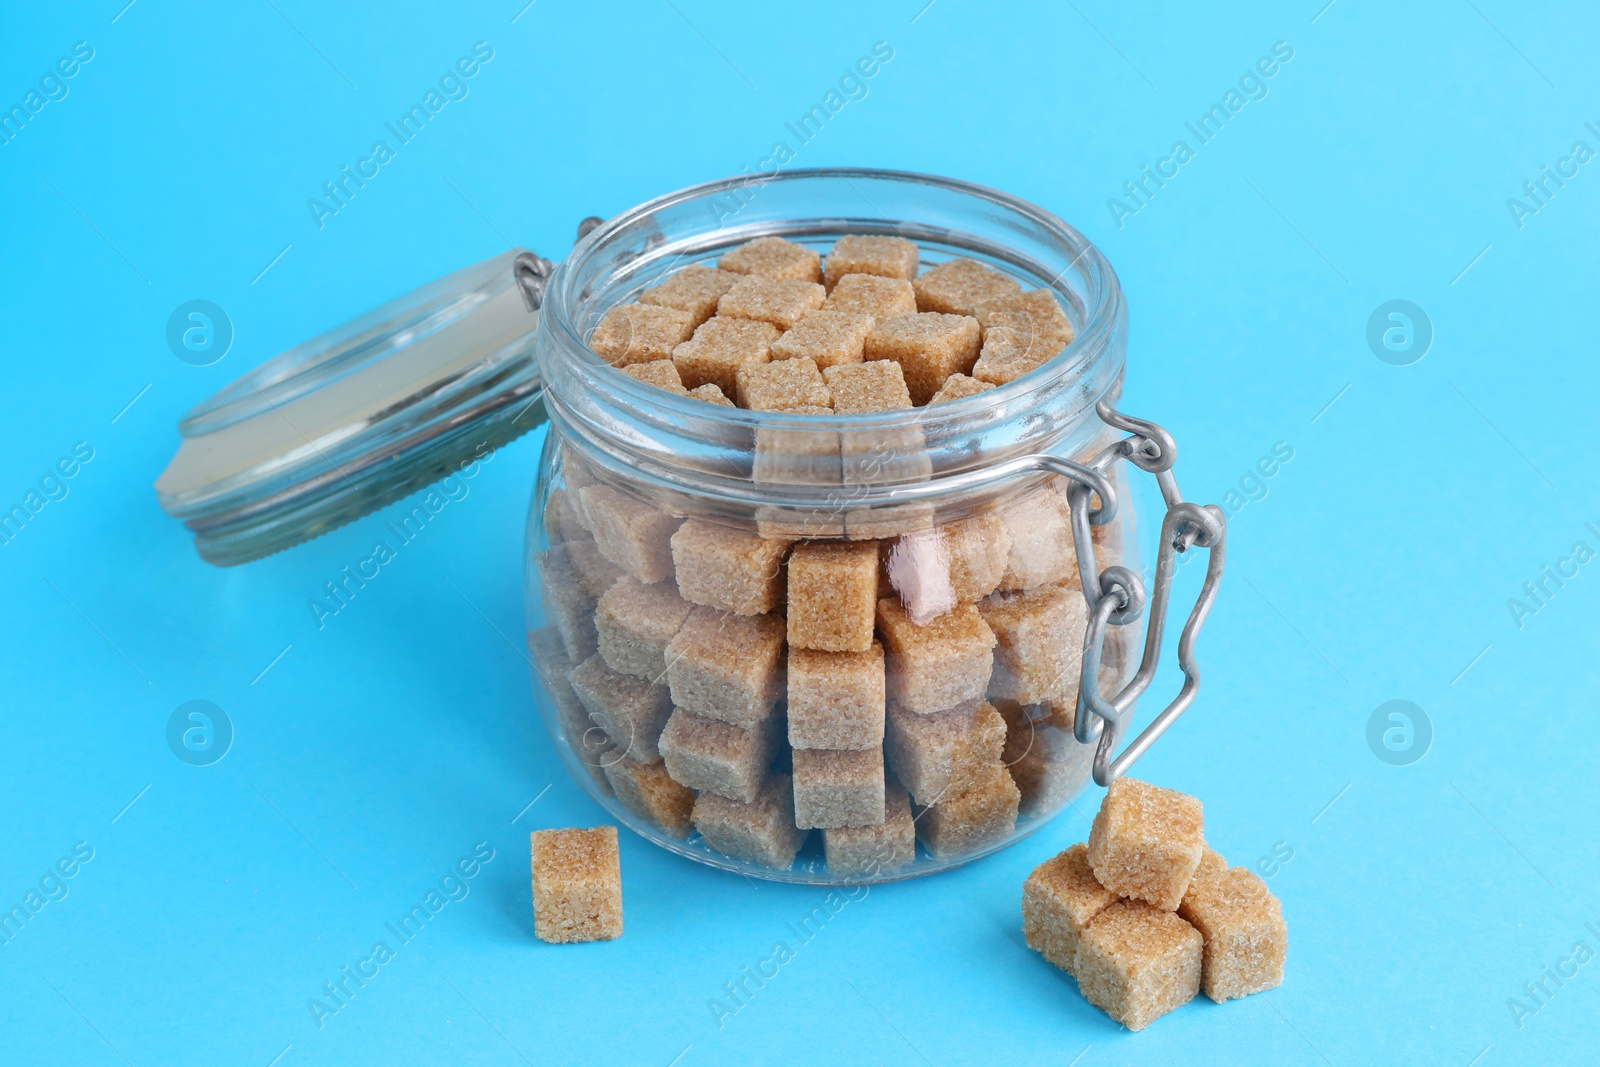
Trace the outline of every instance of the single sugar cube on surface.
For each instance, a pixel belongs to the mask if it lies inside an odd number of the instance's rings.
[[[781,330],[787,330],[806,314],[820,308],[825,300],[822,285],[805,281],[772,279],[756,276],[740,279],[718,302],[718,317],[747,319],[766,322]]]
[[[629,577],[622,577],[598,601],[595,618],[600,654],[612,670],[654,682],[663,681],[667,668],[665,650],[693,607],[678,595],[678,589],[671,581],[644,585]]]
[[[700,792],[709,792],[744,802],[753,801],[763,783],[779,737],[774,719],[747,730],[679,708],[672,713],[661,737],[659,747],[668,772],[675,780]]]
[[[788,412],[819,409],[831,410],[831,395],[822,373],[815,362],[806,358],[750,364],[740,367],[736,375],[738,406],[752,410],[772,412]]]
[[[568,682],[573,665],[555,628],[547,627],[528,634],[530,658],[544,691],[551,701],[562,735],[601,791],[608,796],[612,788],[604,775],[604,762],[615,749],[608,736],[592,722],[587,711]]]
[[[930,268],[913,282],[919,311],[973,316],[981,304],[1021,293],[1021,286],[1015,279],[990,267],[967,258],[956,258]]]
[[[744,275],[701,265],[693,265],[673,274],[659,284],[641,293],[637,301],[643,305],[653,305],[672,308],[688,313],[695,328],[716,314],[718,300],[741,279]]]
[[[695,329],[692,337],[674,348],[671,355],[686,389],[693,391],[706,384],[715,384],[726,399],[736,396],[738,368],[748,363],[765,363],[770,357],[770,346],[780,335],[778,328],[769,323],[748,319],[714,317]]]
[[[1112,783],[1092,824],[1088,847],[1088,857],[1100,882],[1114,892],[1170,912],[1177,909],[1205,850],[1202,804],[1197,798],[1122,776]]]
[[[1080,935],[1073,971],[1085,998],[1131,1030],[1142,1030],[1156,1019],[1190,1001],[1199,990],[1202,971],[1202,936],[1178,915],[1135,901],[1121,901],[1104,908]]]
[[[793,751],[793,778],[797,827],[805,828],[862,826],[875,824],[884,816],[884,756],[881,747],[852,751],[839,750],[799,749]]]
[[[737,406],[725,396],[718,385],[709,382],[686,392],[686,396],[715,405],[732,407]]]
[[[658,740],[672,709],[667,687],[612,671],[599,655],[591,657],[573,669],[568,681],[595,724],[603,730],[624,756],[647,762],[659,760]]]
[[[1087,861],[1087,845],[1078,843],[1036,867],[1024,882],[1022,901],[1023,931],[1026,944],[1053,964],[1069,973],[1074,973],[1077,948],[1083,932],[1094,918],[1121,898],[1098,883]]]
[[[898,410],[913,407],[901,364],[887,360],[829,366],[821,371],[831,395],[834,411],[840,415]]]
[[[1227,868],[1225,861],[1209,850],[1192,880],[1176,914],[1197,929],[1203,938],[1202,990],[1217,1003],[1278,987],[1282,983],[1287,937],[1280,904],[1255,873],[1243,867]]]
[[[997,638],[996,662],[988,694],[993,698],[1014,700],[1022,704],[1034,704],[1053,699],[1065,702],[1069,694],[1075,701],[1081,668],[1084,637],[1087,624],[1087,605],[1077,585],[1058,585],[1024,593],[996,593],[978,603],[979,611]]]
[[[587,658],[596,651],[597,639],[594,619],[595,599],[589,592],[571,559],[570,546],[563,544],[542,553],[539,564],[539,574],[541,585],[541,605],[545,618],[558,632],[569,656],[575,663]]]
[[[679,707],[741,727],[753,728],[769,718],[783,691],[784,619],[774,615],[736,615],[696,606],[666,649],[667,675],[673,702]]]
[[[865,652],[831,652],[791,647],[787,657],[788,737],[790,745],[797,749],[861,750],[883,744],[886,709],[886,679],[882,645],[875,641]]]
[[[910,711],[926,714],[985,697],[992,669],[996,638],[975,607],[965,603],[919,627],[896,598],[884,598],[878,602],[877,621],[888,655],[888,670],[891,700]],[[794,600],[791,586],[791,613]]]
[[[887,716],[886,750],[889,767],[920,805],[934,805],[947,795],[976,788],[991,780],[1001,762],[1006,736],[1005,722],[992,706],[984,702],[974,701],[942,712],[925,715],[890,706]]]
[[[581,490],[580,497],[593,529],[596,545],[605,557],[644,584],[653,584],[673,577],[670,539],[682,520],[630,495],[608,486],[594,485]]]
[[[802,245],[775,237],[765,237],[752,240],[724,254],[717,263],[722,270],[774,279],[789,279],[818,283],[822,281],[821,258],[819,253]]]
[[[825,259],[825,283],[830,290],[846,275],[857,274],[908,280],[916,277],[920,252],[915,243],[903,237],[867,235],[846,235],[839,237]]]
[[[531,832],[531,878],[536,937],[553,944],[615,939],[623,933],[621,872],[616,827],[603,826],[591,829],[556,829]]]
[[[632,814],[658,827],[669,836],[677,838],[688,837],[696,795],[692,790],[671,778],[662,762],[612,757],[605,765],[605,773],[619,802]]]
[[[809,358],[821,368],[862,362],[865,338],[876,322],[870,315],[828,310],[807,312],[771,345],[772,359]]]
[[[763,538],[756,533],[701,519],[689,519],[674,533],[670,541],[680,594],[688,601],[741,615],[758,615],[773,611],[782,600],[784,589],[784,562],[792,542],[786,539]]]
[[[977,320],[968,316],[928,312],[904,315],[878,323],[868,335],[864,347],[864,359],[869,360],[890,359],[900,364],[914,404],[925,404],[939,389],[951,374],[970,372],[979,352],[979,326]]]
[[[1000,516],[990,511],[946,523],[941,528],[942,541],[950,558],[950,582],[957,600],[969,602],[979,600],[996,590],[1007,569],[1010,557],[1011,537],[1008,528]]]
[[[776,869],[786,869],[791,866],[808,832],[796,827],[791,779],[786,773],[771,775],[753,802],[745,803],[709,793],[702,794],[694,801],[693,823],[709,847],[729,857]]]
[[[943,858],[972,853],[1001,843],[1014,833],[1021,795],[1004,765],[995,764],[975,785],[958,792],[946,792],[939,801],[922,812],[918,819],[918,835],[934,857]]]
[[[1031,492],[1009,503],[999,511],[1009,539],[1009,552],[1005,571],[998,585],[1001,590],[1025,590],[1075,580],[1078,572],[1071,525],[1070,509],[1064,497],[1049,488]]]
[[[648,362],[632,364],[623,368],[623,372],[631,377],[676,395],[687,396],[688,392],[684,387],[676,366],[669,357]]]
[[[882,821],[859,827],[830,827],[823,830],[825,856],[829,873],[837,877],[854,878],[873,878],[892,874],[911,864],[915,858],[915,827],[907,791],[891,778],[885,781]]]
[[[606,362],[618,367],[670,358],[676,346],[689,340],[694,330],[694,319],[689,313],[672,308],[636,304],[618,306],[609,310],[596,326],[589,340],[590,347]]]
[[[874,608],[877,586],[878,550],[876,542],[839,542],[815,541],[796,544],[789,559],[787,586],[787,637],[793,647],[838,652],[866,652],[873,644]]]
[[[875,323],[917,312],[915,295],[910,281],[860,273],[842,276],[832,288],[822,307],[826,310],[868,315]]]
[[[958,373],[947,376],[940,388],[929,400],[929,404],[966,398],[994,388],[994,384],[963,374]]]

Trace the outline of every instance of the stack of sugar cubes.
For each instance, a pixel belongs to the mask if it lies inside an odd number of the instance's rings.
[[[530,651],[566,738],[601,786],[629,811],[674,838],[692,834],[727,857],[788,869],[812,829],[821,830],[828,871],[843,878],[892,874],[915,861],[917,840],[936,860],[973,853],[1008,839],[1020,813],[1054,811],[1082,783],[1090,751],[1070,738],[1086,620],[1063,482],[1035,483],[995,507],[938,518],[927,512],[902,521],[761,517],[743,525],[672,510],[564,448],[561,485],[551,491],[543,520],[551,546],[539,562],[547,627],[529,634]],[[1072,328],[1054,296],[971,260],[950,260],[918,275],[918,248],[900,237],[840,237],[823,266],[817,251],[781,239],[760,238],[724,254],[716,266],[686,267],[601,318],[589,341],[596,354],[639,381],[712,403],[790,414],[886,412],[977,394],[1036,368],[1071,342]],[[783,481],[796,459],[780,431],[757,430],[752,479]],[[849,483],[851,440],[831,434],[832,484]],[[1101,568],[1119,559],[1110,527],[1096,527],[1094,551]],[[914,458],[919,438],[895,454]],[[881,458],[877,441],[857,454]]]
[[[1192,796],[1121,777],[1111,785],[1092,825],[1089,843],[1073,846],[1037,867],[1024,883],[1022,907],[1025,943],[1077,979],[1084,997],[1132,1030],[1139,1030],[1203,992],[1217,1003],[1280,986],[1286,953],[1286,930],[1280,906],[1259,877],[1244,867],[1231,867],[1204,843],[1202,805]]]

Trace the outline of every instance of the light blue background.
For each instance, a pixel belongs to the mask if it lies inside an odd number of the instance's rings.
[[[1518,1026],[1508,1002],[1600,925],[1595,625],[1600,563],[1588,563],[1518,628],[1506,602],[1581,539],[1598,550],[1595,336],[1600,163],[1590,163],[1520,228],[1506,202],[1579,139],[1600,150],[1594,10],[1489,1],[1179,4],[1138,11],[1097,0],[1041,5],[651,2],[610,11],[565,0],[361,4],[93,0],[0,13],[0,101],[9,107],[79,39],[96,55],[0,154],[0,504],[10,508],[80,440],[95,457],[0,553],[5,703],[0,761],[0,905],[11,906],[80,840],[95,856],[0,954],[0,1060],[22,1064],[680,1063],[779,1062],[1161,1064],[1557,1063],[1593,1057],[1600,962],[1590,962]],[[1200,999],[1137,1035],[1119,1029],[1020,942],[1019,885],[1034,864],[1085,835],[1098,792],[1009,852],[939,878],[874,889],[845,908],[720,1030],[706,1004],[824,898],[820,890],[745,882],[623,837],[627,935],[613,943],[557,948],[532,938],[525,833],[602,816],[562,772],[534,717],[520,641],[521,523],[543,435],[515,442],[347,608],[318,631],[306,601],[378,536],[382,514],[269,560],[226,571],[204,566],[151,492],[185,409],[264,358],[408,288],[521,243],[559,258],[580,219],[750,166],[878,40],[895,56],[793,161],[919,169],[1000,187],[1060,214],[1101,244],[1121,276],[1132,312],[1127,410],[1165,422],[1184,446],[1177,473],[1189,497],[1219,502],[1281,440],[1295,455],[1231,521],[1229,573],[1200,649],[1205,685],[1198,705],[1140,764],[1139,775],[1203,798],[1211,843],[1236,864],[1293,849],[1271,878],[1292,934],[1282,988],[1222,1007]],[[304,202],[480,39],[495,56],[428,128],[319,231]],[[321,1030],[306,1005],[481,840],[496,858]],[[1157,159],[1278,40],[1294,57],[1139,213],[1115,225],[1106,201]],[[231,353],[207,369],[180,363],[163,341],[168,313],[197,297],[225,307],[237,332]],[[233,750],[210,768],[179,763],[163,740],[168,714],[189,699],[215,700],[236,725]],[[1363,336],[1372,309],[1397,297],[1425,307],[1436,335],[1422,362],[1398,368],[1375,359]],[[1408,768],[1381,763],[1366,745],[1367,716],[1391,698],[1419,703],[1435,727],[1431,752]]]

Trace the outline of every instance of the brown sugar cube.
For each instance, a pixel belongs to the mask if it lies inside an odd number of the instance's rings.
[[[679,596],[677,587],[670,581],[646,586],[629,577],[621,577],[598,601],[595,618],[600,655],[612,670],[654,682],[663,681],[667,668],[665,650],[693,607]]]
[[[946,523],[940,530],[950,563],[950,582],[956,598],[961,601],[976,601],[995,591],[1006,571],[1010,558],[1011,538],[1007,526],[999,515],[989,512]]]
[[[1136,901],[1121,901],[1104,908],[1081,933],[1073,970],[1084,998],[1133,1031],[1142,1030],[1159,1017],[1189,1002],[1198,991],[1202,972],[1202,938],[1198,931],[1176,915]]]
[[[975,607],[966,603],[922,626],[917,626],[897,599],[886,598],[878,602],[877,621],[888,655],[888,669],[891,699],[907,710],[924,714],[943,710],[985,696],[992,668],[996,638]],[[794,603],[791,566],[791,614]]]
[[[677,838],[688,837],[695,798],[693,791],[672,779],[661,761],[646,762],[631,758],[621,758],[605,764],[605,772],[618,800],[629,812],[658,827],[669,836]]]
[[[543,514],[545,532],[552,545],[567,541],[583,541],[592,539],[578,505],[575,493],[560,486],[550,489]]]
[[[701,265],[693,265],[675,273],[659,284],[641,293],[638,299],[639,304],[673,308],[689,314],[695,328],[716,314],[718,300],[742,278],[741,274]]]
[[[1041,366],[1048,357],[1041,358],[1031,345],[1026,335],[1011,328],[997,326],[986,331],[979,356],[970,372],[975,379],[993,385],[1007,384]]]
[[[915,827],[907,791],[891,778],[885,781],[882,821],[871,825],[856,827],[830,827],[823,830],[825,856],[829,873],[834,876],[848,878],[871,878],[889,875],[911,864],[915,858]]]
[[[816,362],[803,358],[743,365],[736,373],[737,405],[750,410],[773,412],[813,411],[817,409],[831,410],[831,393]]]
[[[688,519],[673,535],[670,541],[680,595],[690,602],[741,615],[758,615],[773,611],[782,602],[784,590],[784,562],[791,544],[790,540],[763,538],[751,532],[700,519]]]
[[[972,312],[987,333],[990,329],[1004,328],[1012,331],[1017,342],[1025,346],[1030,355],[1040,363],[1048,361],[1070,344],[1074,336],[1073,326],[1051,289],[1039,288],[1016,295],[985,302]]]
[[[696,607],[667,647],[667,677],[674,703],[681,708],[740,727],[753,728],[769,718],[784,688],[783,670],[784,620],[776,615],[740,616],[705,607]]]
[[[879,277],[864,273],[843,275],[831,288],[831,292],[822,306],[824,310],[862,314],[871,317],[875,324],[917,311],[916,298],[910,281],[897,278]]]
[[[610,738],[621,754],[637,760],[652,762],[659,759],[658,740],[672,709],[667,687],[612,671],[597,654],[575,667],[569,677],[569,683],[594,722]]]
[[[672,308],[636,304],[618,306],[609,310],[596,326],[590,338],[590,347],[609,364],[617,367],[671,358],[675,346],[689,340],[694,330],[694,319],[689,313]]]
[[[929,400],[929,404],[966,398],[994,388],[994,384],[960,373],[948,376],[941,387]]]
[[[815,542],[798,543],[790,555],[787,580],[787,638],[792,647],[838,652],[866,652],[873,644],[874,606],[877,584],[878,550],[876,542]]]
[[[625,572],[602,555],[596,542],[591,538],[565,542],[563,546],[577,575],[585,590],[594,598],[602,596]]]
[[[541,604],[545,618],[558,632],[570,658],[575,662],[588,658],[597,649],[597,638],[594,619],[595,599],[589,592],[572,561],[569,546],[564,544],[549,550],[541,555],[538,569],[542,591]]]
[[[996,636],[995,666],[989,687],[989,697],[1033,704],[1053,699],[1065,702],[1069,693],[1075,701],[1080,677],[1084,637],[1087,625],[1087,605],[1077,585],[1044,587],[1029,593],[996,593],[978,603],[979,611]]]
[[[874,825],[884,816],[885,784],[883,750],[877,746],[857,751],[798,749],[793,751],[793,782],[797,826],[804,828],[842,827]]]
[[[536,937],[550,943],[568,943],[615,939],[623,933],[622,892],[617,832],[615,826],[603,826],[591,829],[556,829],[531,832],[531,878]]]
[[[912,426],[871,430],[845,430],[840,433],[842,477],[846,485],[867,485],[891,482],[925,480],[933,470],[921,428]],[[823,373],[833,397],[833,408],[837,414],[857,414],[910,409],[911,399],[900,364],[886,359],[827,368]]]
[[[618,758],[612,743],[602,730],[595,726],[568,681],[573,665],[555,628],[547,627],[528,634],[528,643],[531,662],[553,707],[562,734],[587,771],[604,794],[611,795],[611,788],[603,772],[605,760]]]
[[[791,425],[786,427],[758,427],[755,434],[755,451],[752,467],[752,481],[768,484],[809,485],[840,485],[839,434],[832,428]],[[783,415],[832,415],[831,406],[799,406],[778,414]],[[762,529],[762,536],[779,536]],[[805,536],[798,532],[790,536]]]
[[[938,530],[925,530],[906,534],[888,542],[888,552],[880,552],[880,575],[888,584],[888,595],[897,596],[908,617],[915,625],[924,625],[955,608],[958,599],[950,580],[950,556],[943,537]]]
[[[1279,903],[1256,873],[1242,867],[1230,868],[1209,848],[1178,909],[1177,915],[1192,925],[1203,937],[1202,990],[1216,1003],[1278,987],[1282,982],[1288,936]]]
[[[776,869],[788,869],[808,834],[795,825],[791,780],[787,774],[773,774],[753,802],[745,803],[709,793],[701,794],[694,802],[693,823],[709,847],[729,857]]]
[[[822,285],[806,281],[750,276],[742,279],[720,298],[718,305],[718,317],[746,319],[766,322],[781,330],[787,330],[808,312],[820,309],[826,296]]]
[[[919,311],[963,315],[973,315],[980,305],[1021,292],[1021,286],[1014,278],[968,258],[957,258],[930,268],[913,282]]]
[[[840,236],[825,258],[825,283],[830,290],[846,275],[856,274],[908,280],[916,277],[920,252],[915,243],[902,237],[861,235]]]
[[[979,352],[979,328],[977,320],[967,316],[929,312],[905,315],[878,323],[868,335],[864,345],[864,359],[869,360],[887,359],[900,363],[914,404],[923,405],[935,394],[950,374],[970,372]]]
[[[845,516],[845,534],[849,540],[879,540],[927,530],[933,526],[933,505],[918,503],[906,504],[891,504],[849,510]],[[877,459],[883,469],[888,469],[905,457],[895,453]],[[881,480],[903,481],[908,479],[894,478]]]
[[[1202,803],[1192,796],[1125,777],[1113,781],[1093,822],[1088,845],[1090,862],[1100,882],[1114,892],[1169,912],[1177,909],[1205,850]]]
[[[862,362],[865,338],[876,322],[870,315],[828,310],[807,312],[771,345],[772,359],[809,358],[821,368]]]
[[[787,657],[788,741],[794,749],[859,750],[882,745],[885,730],[886,684],[883,648],[876,640],[866,652],[832,652],[792,648]]]
[[[969,790],[990,781],[1001,761],[1006,735],[1005,721],[990,704],[976,701],[928,716],[891,706],[887,715],[886,750],[889,767],[919,804],[934,805],[946,795]]]
[[[1075,959],[1080,939],[1091,921],[1119,898],[1097,882],[1087,860],[1087,846],[1080,842],[1037,866],[1024,882],[1022,900],[1023,931],[1026,944],[1059,968],[1075,974]]]
[[[1001,590],[1026,590],[1059,583],[1076,581],[1078,572],[1068,503],[1060,494],[1044,489],[1027,494],[1000,509],[1000,516],[1006,527],[1010,542],[1006,569],[999,584]]]
[[[802,245],[775,237],[764,237],[752,240],[724,254],[718,261],[718,267],[725,271],[776,279],[789,279],[818,283],[822,281],[821,260],[819,253]]]
[[[746,319],[714,317],[695,329],[692,337],[672,350],[671,357],[679,372],[684,386],[691,392],[706,384],[715,384],[726,399],[736,395],[736,376],[738,368],[747,363],[764,363],[770,358],[770,346],[779,336],[780,330],[769,323]]]
[[[831,394],[834,412],[844,414],[892,411],[912,407],[911,396],[900,364],[888,359],[831,366],[824,369],[822,375]]]
[[[691,390],[687,390],[686,395],[692,398],[715,405],[732,407],[737,406],[725,396],[718,385],[709,382]]]
[[[995,700],[994,705],[1006,721],[1006,738],[1003,759],[1022,795],[1021,810],[1024,814],[1046,814],[1056,811],[1080,792],[1088,781],[1096,747],[1078,743],[1072,733],[1071,721],[1072,707],[1066,706],[1068,722],[1059,726],[1053,716],[1054,706],[1050,704],[1023,706],[1013,701]]]
[[[930,852],[939,859],[972,853],[1001,843],[1014,833],[1021,795],[1006,769],[1001,765],[995,765],[979,784],[959,792],[947,792],[938,803],[926,808],[917,819],[918,835]]]
[[[679,518],[669,515],[646,503],[609,486],[588,486],[579,493],[592,527],[596,543],[602,555],[644,584],[653,584],[673,577],[670,537],[682,522]]]
[[[688,395],[675,364],[669,357],[644,363],[636,363],[622,368],[624,373],[640,381],[653,385],[662,390],[682,396]]]
[[[679,708],[672,713],[661,736],[659,747],[668,772],[677,781],[699,792],[707,792],[746,802],[754,801],[764,780],[779,738],[774,719],[747,730]]]

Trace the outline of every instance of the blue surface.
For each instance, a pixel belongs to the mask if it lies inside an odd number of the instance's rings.
[[[94,52],[0,151],[0,311],[4,324],[0,503],[40,506],[0,550],[5,739],[0,751],[0,906],[54,894],[0,950],[0,1060],[17,1064],[696,1063],[780,1062],[1152,1064],[1569,1063],[1593,1057],[1600,942],[1595,623],[1600,565],[1594,306],[1600,271],[1600,163],[1591,161],[1519,220],[1507,202],[1582,141],[1600,151],[1593,8],[1477,0],[1396,6],[1349,0],[1126,9],[1099,1],[1000,9],[968,2],[814,3],[779,11],[678,0],[607,13],[566,0],[360,5],[97,0],[0,14],[0,98],[9,108],[81,40]],[[857,894],[804,946],[791,930],[826,894],[721,875],[624,836],[627,935],[618,942],[559,948],[533,940],[525,849],[529,828],[596,823],[600,813],[563,774],[534,719],[520,641],[520,537],[540,436],[511,445],[347,607],[318,630],[306,601],[378,537],[383,514],[264,562],[223,572],[203,565],[151,493],[186,408],[259,361],[384,299],[518,242],[559,257],[579,220],[759,163],[782,137],[800,166],[854,164],[923,170],[992,184],[1052,209],[1102,244],[1132,306],[1128,410],[1164,421],[1184,445],[1178,474],[1191,498],[1232,501],[1229,574],[1201,648],[1201,702],[1139,766],[1139,775],[1203,798],[1211,843],[1236,864],[1268,863],[1293,942],[1282,989],[1221,1007],[1201,999],[1136,1035],[1119,1029],[1020,943],[1019,884],[1034,864],[1085,835],[1096,792],[1031,840],[957,873]],[[494,58],[320,230],[305,203],[481,40]],[[224,307],[236,333],[226,358],[204,368],[175,359],[164,338],[170,312],[196,298]],[[175,707],[200,698],[224,708],[236,734],[224,759],[200,768],[175,759],[164,732]],[[1434,336],[1422,361],[1395,367],[1368,348],[1368,315],[1393,298],[1425,308]],[[1366,739],[1375,708],[1413,700],[1432,722],[1431,749],[1407,767],[1380,761]],[[880,40],[894,56],[808,145],[785,130]],[[387,930],[481,842],[494,855],[408,944]],[[1292,54],[1207,144],[1186,130],[1282,40]],[[393,956],[320,1028],[307,1004],[382,939]],[[795,956],[720,1025],[709,1004],[782,941]],[[1193,154],[1144,204],[1107,205],[1180,138]],[[1508,603],[1548,565],[1578,571],[1515,617]],[[1250,472],[1281,441],[1294,457],[1258,482]],[[40,481],[77,447],[93,453],[68,479]]]

